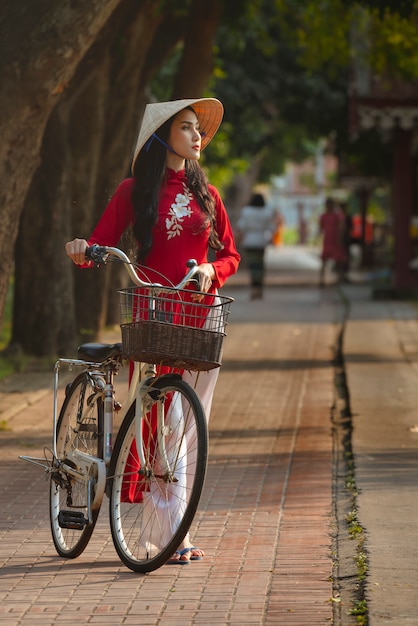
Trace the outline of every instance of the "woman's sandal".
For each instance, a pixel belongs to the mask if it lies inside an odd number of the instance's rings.
[[[199,548],[193,546],[193,547],[184,548],[183,550],[177,550],[175,554],[178,555],[178,558],[173,558],[167,561],[167,564],[172,565],[178,565],[178,564],[182,565],[189,564],[193,560],[201,560],[203,557],[200,555],[191,555],[189,559],[182,560],[181,557],[186,554],[195,550],[199,550]]]
[[[204,555],[191,555],[190,558],[190,560],[194,561],[195,560],[202,560],[203,556]],[[191,547],[186,549],[182,551],[183,553],[188,551],[192,551],[199,550],[199,548],[194,546]]]

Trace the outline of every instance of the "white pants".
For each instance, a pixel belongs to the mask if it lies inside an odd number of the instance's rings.
[[[159,536],[147,539],[155,545],[162,543],[166,545],[173,535],[183,516],[187,505],[187,496],[192,485],[186,483],[193,481],[193,476],[187,476],[186,470],[187,466],[191,467],[196,461],[197,449],[195,444],[196,436],[193,424],[186,432],[185,438],[182,444],[181,456],[183,460],[183,467],[177,464],[176,473],[177,483],[166,484],[166,490],[163,497],[160,491],[155,488],[149,493],[144,495],[144,515],[149,518],[157,509],[159,522],[156,526]],[[184,371],[182,377],[196,392],[202,404],[207,422],[209,422],[214,391],[220,368],[218,367],[207,371],[197,372]],[[170,414],[170,420],[172,424],[174,433],[184,429],[183,422],[183,416],[184,412],[178,399],[173,398],[172,403],[174,409]],[[179,548],[189,547],[191,541],[188,532]],[[205,322],[204,328],[210,328],[214,322],[209,315]],[[219,320],[216,320],[216,330],[219,331]]]
[[[165,483],[164,487],[165,491],[161,493],[161,488],[154,484],[150,492],[144,494],[144,525],[156,531],[147,536],[147,543],[161,548],[168,543],[183,517],[187,504],[187,495],[192,487],[193,475],[186,474],[187,466],[192,467],[196,462],[196,436],[194,422],[187,431],[181,445],[181,449],[175,461],[177,483]],[[196,372],[185,372],[183,377],[196,391],[202,402],[207,422],[209,419],[214,389],[219,373],[219,367],[207,372],[200,372],[199,377]],[[170,420],[175,438],[184,429],[183,412],[179,398],[173,397],[170,408]],[[191,544],[188,532],[180,548],[187,547]],[[155,511],[157,511],[158,519],[158,524],[151,524],[150,520],[155,519]],[[170,444],[166,447],[170,451]]]

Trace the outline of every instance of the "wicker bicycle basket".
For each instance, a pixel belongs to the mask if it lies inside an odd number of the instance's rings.
[[[232,298],[193,291],[158,287],[146,288],[133,288],[120,290],[121,325],[123,352],[124,357],[136,361],[159,364],[189,370],[203,371],[212,369],[221,365],[222,347]],[[195,301],[196,295],[201,295],[201,301]]]

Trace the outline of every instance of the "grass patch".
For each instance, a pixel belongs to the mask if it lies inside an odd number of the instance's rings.
[[[5,306],[3,314],[3,319],[2,324],[0,328],[0,352],[4,350],[10,342],[12,326],[12,313],[13,303],[14,283],[14,279],[13,277],[10,279],[8,292],[6,298]]]
[[[11,358],[2,353],[9,344],[11,338],[12,320],[13,297],[14,287],[14,280],[12,276],[9,283],[9,287],[6,299],[2,323],[0,327],[0,380],[12,374],[15,370],[15,366]]]
[[[350,609],[349,614],[356,617],[356,624],[359,626],[367,626],[368,622],[367,615],[368,611],[367,610],[367,604],[365,600],[360,600],[354,604],[354,606]]]
[[[4,308],[2,323],[0,329],[0,380],[5,378],[16,372],[24,372],[28,366],[28,357],[22,353],[19,349],[12,350],[8,350],[12,335],[13,298],[14,292],[14,277],[12,276],[10,280]]]
[[[0,380],[1,380],[12,374],[15,370],[14,366],[10,359],[4,357],[0,355]]]
[[[356,551],[355,560],[357,573],[358,589],[361,593],[361,599],[355,601],[348,613],[356,617],[356,623],[360,626],[368,626],[368,612],[367,601],[364,597],[364,585],[368,569],[368,560],[366,552],[364,549],[365,539],[365,532],[359,521],[357,509],[354,505],[357,494],[355,478],[355,471],[353,459],[351,452],[346,454],[346,462],[347,472],[345,480],[346,487],[351,493],[353,505],[350,511],[346,514],[345,518],[348,528],[348,534],[351,540],[356,541]]]

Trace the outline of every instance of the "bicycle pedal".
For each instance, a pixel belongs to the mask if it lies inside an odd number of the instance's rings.
[[[61,510],[58,515],[58,523],[61,528],[79,530],[83,530],[88,523],[88,521],[84,515],[81,511],[77,511]]]

